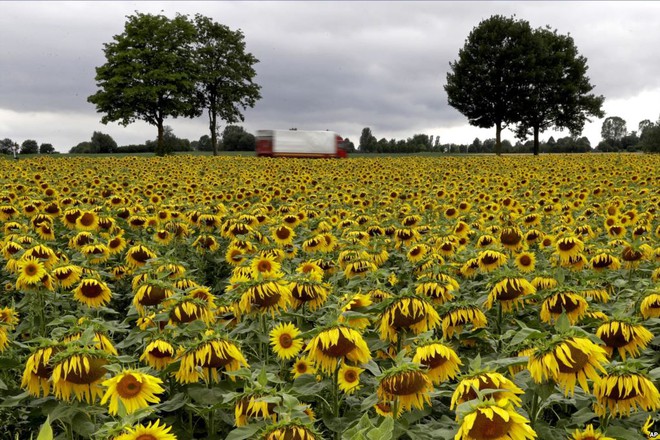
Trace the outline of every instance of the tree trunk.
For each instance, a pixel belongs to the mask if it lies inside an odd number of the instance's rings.
[[[502,129],[501,124],[502,123],[498,122],[496,124],[496,137],[495,152],[497,156],[500,156],[502,152],[501,139],[501,133]]]
[[[156,155],[159,156],[163,156],[165,155],[164,146],[164,142],[163,135],[164,131],[163,124],[163,118],[159,117],[157,121],[157,127],[158,133],[157,138]]]
[[[213,152],[213,155],[216,156],[218,155],[217,141],[217,116],[213,108],[209,108],[209,127],[211,134],[211,140]]]
[[[538,157],[539,153],[539,127],[540,126],[536,125],[533,127],[534,131],[534,136],[533,155]]]

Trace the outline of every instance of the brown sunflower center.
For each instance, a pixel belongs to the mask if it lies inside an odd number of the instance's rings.
[[[470,439],[471,438],[482,440],[491,440],[503,438],[508,435],[512,422],[510,418],[507,422],[497,413],[491,413],[493,418],[490,418],[485,414],[478,410],[474,423],[469,432]]]
[[[282,348],[286,349],[290,348],[293,344],[293,339],[290,334],[286,333],[285,333],[279,336],[279,343]]]
[[[385,392],[392,395],[401,396],[415,394],[423,390],[427,383],[427,380],[422,372],[406,372],[383,379],[380,385]]]
[[[233,358],[227,354],[223,352],[222,356],[218,356],[217,351],[212,348],[211,350],[211,354],[200,367],[205,368],[221,368],[227,365],[232,362]]]
[[[139,250],[134,251],[130,254],[132,259],[136,261],[141,263],[145,263],[151,257],[148,252],[142,249],[137,249]]]
[[[31,264],[33,263],[26,265],[24,268],[24,273],[29,276],[33,276],[38,272],[38,268],[36,264]]]
[[[128,374],[123,377],[120,380],[117,384],[117,393],[120,397],[125,399],[134,397],[140,393],[142,389],[143,384],[137,380],[137,378],[132,375]]]
[[[576,245],[576,243],[572,241],[560,241],[558,244],[558,248],[562,251],[567,252],[573,249]]]
[[[304,362],[298,362],[296,365],[296,371],[301,374],[302,374],[306,373],[308,369],[308,365]]]
[[[611,391],[604,396],[611,400],[619,401],[634,398],[639,395],[636,389],[633,387],[628,388],[624,386],[622,387],[618,386],[624,378],[622,377],[618,379],[618,385],[613,387]]]
[[[142,434],[138,436],[135,440],[159,440],[158,438],[153,435],[149,433],[145,433],[147,434]]]
[[[503,244],[508,245],[517,245],[522,239],[522,237],[517,231],[513,230],[506,229],[501,233],[500,240]]]
[[[623,260],[631,262],[637,261],[641,259],[643,255],[640,251],[633,250],[632,248],[628,247],[626,247],[623,251],[622,256]]]
[[[91,213],[85,213],[80,216],[78,220],[79,220],[80,224],[86,227],[91,226],[94,222],[96,217]]]
[[[555,314],[561,314],[564,310],[567,314],[579,308],[579,304],[578,300],[569,295],[559,294],[555,303],[548,308],[549,312]]]
[[[272,270],[272,265],[270,261],[266,260],[262,260],[258,262],[257,268],[259,272],[268,272]]]
[[[338,341],[334,344],[329,345],[326,347],[321,347],[320,350],[323,353],[328,356],[336,358],[342,357],[346,355],[356,348],[356,344],[345,337],[340,330]]]
[[[626,329],[628,334],[630,335],[630,339],[625,336],[622,328],[625,324],[619,322],[619,329],[615,332],[604,332],[600,337],[603,341],[608,347],[618,348],[626,346],[631,340],[635,334],[634,329],[629,327]]]
[[[557,363],[560,373],[576,373],[582,370],[589,360],[589,355],[585,353],[571,344],[567,344],[570,350],[570,356],[569,361],[570,363],[572,358],[572,365],[569,366],[564,364],[560,359]]]
[[[525,267],[529,266],[532,264],[532,260],[530,256],[528,255],[523,255],[519,260],[520,264]]]
[[[103,290],[102,286],[95,282],[88,282],[81,285],[80,291],[82,295],[88,298],[95,298],[103,294]]]
[[[146,287],[145,292],[139,300],[139,304],[146,306],[151,306],[160,304],[166,295],[166,290],[159,286],[154,285]]]
[[[498,300],[506,301],[511,300],[517,298],[525,293],[524,288],[520,284],[516,285],[511,280],[507,280],[506,284],[504,288],[498,292],[497,297]]]
[[[344,377],[344,381],[348,383],[353,383],[357,381],[358,377],[357,372],[354,370],[350,369],[346,371],[345,370],[343,377]]]
[[[160,350],[157,346],[156,348],[154,348],[149,351],[149,355],[159,359],[167,358],[171,357],[173,353],[169,350],[165,351]]]
[[[181,304],[175,307],[170,314],[170,318],[173,322],[180,323],[186,323],[191,322],[199,318],[202,314],[202,313],[198,306],[193,304],[193,308],[190,310],[190,314]],[[180,311],[179,312],[179,316],[177,316],[176,310]]]
[[[84,366],[77,370],[70,371],[66,374],[65,381],[80,385],[88,385],[102,378],[106,372],[105,366],[108,362],[106,360],[98,358],[89,358],[89,368],[86,372]],[[82,359],[81,364],[82,366]]]
[[[420,361],[422,364],[427,366],[429,369],[433,369],[441,366],[445,364],[449,359],[445,357],[438,353],[435,353],[430,357],[425,360]]]
[[[289,229],[285,227],[281,227],[276,229],[276,235],[279,239],[284,240],[288,239],[289,238],[291,234]]]
[[[487,265],[491,265],[496,263],[500,260],[499,259],[496,255],[487,254],[483,256],[482,255],[481,262],[482,264]]]

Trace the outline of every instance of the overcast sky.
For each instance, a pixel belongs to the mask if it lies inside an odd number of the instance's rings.
[[[527,1],[501,2],[409,2],[294,1],[282,2],[60,2],[0,1],[0,138],[10,138],[20,143],[27,139],[51,143],[63,153],[78,143],[90,139],[94,130],[110,134],[121,146],[156,138],[156,129],[140,121],[125,127],[114,123],[100,124],[100,115],[86,97],[96,92],[95,67],[104,64],[103,44],[123,32],[126,16],[137,12],[167,15],[200,13],[244,33],[248,51],[258,58],[256,82],[262,86],[262,99],[245,113],[244,127],[249,131],[274,128],[286,129],[333,130],[357,143],[363,127],[370,127],[377,138],[407,138],[418,132],[440,136],[442,143],[471,143],[474,138],[494,138],[495,131],[470,127],[465,117],[448,105],[444,88],[449,63],[455,59],[469,32],[482,20],[497,14],[528,20],[534,28],[547,25],[573,37],[580,53],[588,58],[588,74],[597,94],[605,95],[605,116],[619,116],[627,121],[628,130],[635,130],[642,119],[658,120],[660,112],[660,29],[660,2],[549,2]],[[195,119],[167,119],[177,136],[195,140],[208,132],[206,117]],[[594,146],[599,142],[602,120],[595,119],[583,132]],[[514,141],[513,135],[505,132],[504,137]],[[548,138],[554,132],[546,132],[540,137]]]

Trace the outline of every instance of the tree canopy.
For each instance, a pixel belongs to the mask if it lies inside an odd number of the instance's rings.
[[[458,60],[451,63],[445,87],[449,104],[467,117],[470,124],[482,128],[496,127],[495,151],[498,155],[502,151],[501,130],[511,124],[515,124],[518,137],[525,139],[530,133],[534,134],[534,155],[539,153],[539,133],[551,127],[568,130],[576,137],[582,130],[589,116],[604,116],[601,109],[604,98],[588,93],[594,88],[586,75],[587,67],[585,58],[579,55],[572,38],[546,28],[532,29],[527,21],[495,15],[483,21],[473,29],[459,53]]]
[[[249,107],[253,107],[261,96],[259,92],[260,88],[254,81],[256,74],[253,66],[259,62],[253,55],[247,52],[243,33],[239,30],[233,31],[226,26],[212,21],[210,18],[197,14],[194,19],[197,32],[194,56],[197,67],[197,95],[200,106],[207,109],[208,114],[212,148],[214,155],[218,154],[217,141],[218,118],[230,124],[244,121],[243,111]]]
[[[29,139],[24,141],[21,145],[20,154],[38,154],[39,152],[39,145],[36,140]]]
[[[141,120],[157,127],[158,133],[158,145],[155,153],[162,155],[167,153],[163,142],[164,122],[167,117],[195,117],[201,114],[196,98],[196,81],[197,67],[192,55],[196,32],[195,27],[186,16],[178,15],[173,19],[158,15],[136,13],[127,17],[123,33],[113,37],[113,41],[103,45],[107,62],[96,69],[96,79],[99,90],[87,99],[96,106],[98,112],[105,114],[100,121],[105,124],[116,121],[125,126],[137,120]]]
[[[626,121],[618,116],[612,116],[605,119],[602,125],[601,130],[601,136],[604,140],[609,141],[620,141],[627,133]]]

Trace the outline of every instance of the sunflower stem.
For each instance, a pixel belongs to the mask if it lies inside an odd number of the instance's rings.
[[[534,389],[531,402],[531,407],[529,415],[530,417],[530,425],[533,429],[534,428],[538,415],[538,404],[539,400],[537,391]]]
[[[211,408],[209,412],[208,419],[208,430],[209,438],[215,438],[215,432],[216,434],[215,425],[215,421],[214,412],[215,412],[213,408]]]
[[[338,381],[340,365],[338,361],[333,377],[332,402],[332,408],[333,416],[336,420],[339,416],[339,396]],[[341,434],[339,431],[334,433],[335,440],[340,440]]]
[[[497,351],[500,352],[502,343],[501,337],[502,333],[501,329],[503,316],[502,304],[498,300],[498,304],[497,306],[498,310],[497,323],[496,322],[497,328],[497,332],[498,336],[497,343]]]

